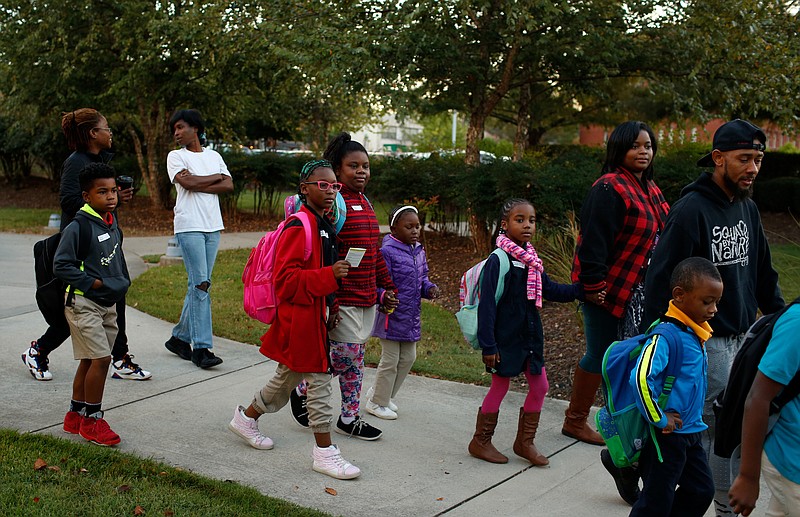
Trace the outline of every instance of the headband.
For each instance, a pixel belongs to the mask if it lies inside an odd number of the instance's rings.
[[[390,222],[390,227],[394,226],[394,224],[398,216],[403,212],[407,210],[411,210],[415,213],[418,214],[418,209],[415,207],[411,205],[407,205],[400,207],[393,215]]]

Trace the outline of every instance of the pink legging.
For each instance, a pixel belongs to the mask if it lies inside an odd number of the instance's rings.
[[[526,368],[524,374],[529,385],[529,390],[523,405],[523,408],[526,413],[535,412],[540,412],[543,406],[544,399],[549,387],[545,368],[543,367],[540,375],[531,374]],[[502,401],[509,389],[511,378],[493,374],[489,390],[482,403],[481,412],[485,414],[498,412]]]

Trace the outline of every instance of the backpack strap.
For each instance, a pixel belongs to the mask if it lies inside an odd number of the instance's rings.
[[[91,243],[92,233],[90,224],[81,223],[81,218],[72,219],[77,222],[79,229],[79,236],[77,252],[77,257],[83,264],[88,256]],[[74,296],[74,286],[70,284],[67,296],[65,300],[65,306],[70,305]]]
[[[683,361],[683,348],[681,340],[680,332],[675,325],[664,323],[657,319],[648,330],[647,335],[647,340],[655,335],[659,335],[665,338],[667,342],[669,355],[667,366],[665,370],[666,375],[661,393],[657,402],[660,408],[664,410],[672,391],[676,379]],[[656,435],[655,430],[655,426],[649,424],[649,430],[651,438],[656,449],[657,455],[659,462],[663,462],[663,459]]]
[[[312,246],[311,223],[308,217],[308,214],[302,211],[299,211],[290,215],[287,221],[292,218],[295,218],[299,220],[304,230],[304,261],[308,260],[312,251]]]
[[[798,372],[779,394],[770,402],[770,414],[778,414],[784,406],[799,395],[800,395],[800,372]],[[779,318],[793,305],[800,303],[800,296],[793,301],[785,306],[778,314],[773,323],[773,329]]]
[[[505,283],[505,278],[510,269],[510,263],[507,254],[499,248],[497,248],[491,253],[498,257],[500,267],[495,295],[495,304],[497,304],[504,293]]]

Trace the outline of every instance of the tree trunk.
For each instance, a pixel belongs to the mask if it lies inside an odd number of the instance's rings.
[[[144,140],[144,146],[136,133],[131,129],[138,164],[149,193],[151,204],[155,207],[168,209],[172,207],[171,190],[172,186],[165,169],[167,151],[168,147],[167,120],[166,110],[162,104],[157,102],[147,105],[144,100],[139,100],[139,119]]]
[[[531,89],[530,84],[526,82],[520,89],[520,93],[516,132],[515,136],[513,154],[513,161],[518,162],[523,158],[527,148],[528,138],[528,128],[530,121],[530,111]]]
[[[484,131],[486,116],[482,107],[471,113],[466,134],[466,151],[465,164],[469,167],[474,166],[478,166],[480,162],[480,152],[478,146],[478,142]],[[467,208],[469,227],[473,243],[477,252],[483,254],[487,254],[491,252],[491,235],[485,221],[481,220],[475,213],[469,202]]]

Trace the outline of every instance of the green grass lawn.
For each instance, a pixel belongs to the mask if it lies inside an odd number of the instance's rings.
[[[475,351],[464,341],[454,316],[448,311],[431,303],[424,303],[422,309],[422,337],[417,350],[417,360],[412,371],[426,376],[470,383],[488,385],[491,376],[484,374],[479,353]],[[212,279],[213,317],[214,335],[250,344],[261,344],[259,339],[268,327],[248,317],[242,309],[243,286],[241,280],[241,274],[250,250],[222,250],[218,255]],[[187,279],[184,267],[179,265],[152,268],[134,280],[133,284],[127,296],[128,305],[170,322],[178,322],[185,292]],[[366,359],[367,363],[377,363],[380,358],[380,346],[377,339],[371,339],[368,345]]]
[[[56,213],[60,216],[61,212],[60,209],[37,209],[6,207],[0,208],[0,232],[31,233],[42,233],[44,227],[48,225],[50,215]]]
[[[385,225],[389,225],[389,214],[395,205],[371,199],[379,224]],[[245,190],[238,199],[237,206],[239,210],[247,212],[253,212],[255,205],[255,199],[252,190]],[[277,204],[273,207],[278,214],[283,214],[283,203],[285,198],[291,194],[296,192],[281,192],[277,197]]]
[[[301,516],[324,516],[328,514],[262,495],[257,490],[235,483],[210,479],[164,464],[105,448],[78,443],[65,439],[36,434],[21,434],[8,430],[0,430],[0,514],[5,516],[20,515],[54,516],[71,515],[134,515],[138,505],[148,515],[244,516],[254,517],[296,515]],[[34,467],[40,458],[47,465],[38,470]]]
[[[773,259],[773,264],[779,275],[779,283],[783,291],[784,297],[787,301],[793,300],[800,295],[800,245],[790,244],[776,244],[770,246]]]

